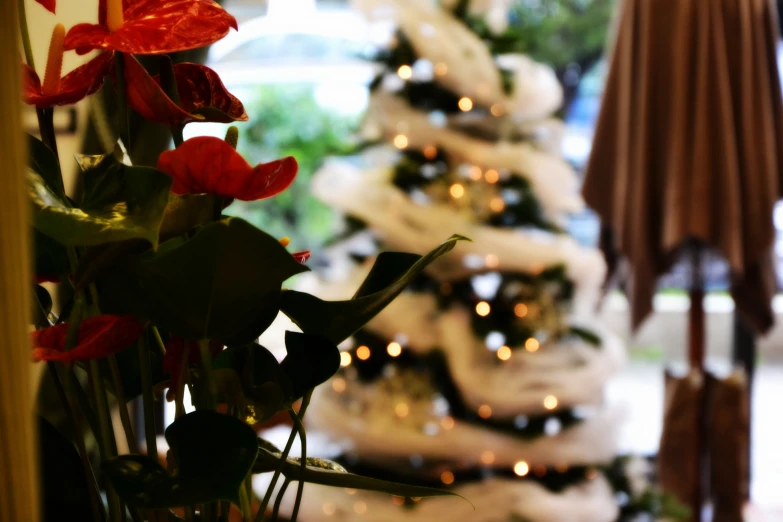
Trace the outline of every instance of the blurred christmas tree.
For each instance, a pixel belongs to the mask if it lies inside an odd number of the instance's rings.
[[[450,500],[391,499],[379,494],[341,492],[307,485],[300,517],[307,522],[321,520],[324,514],[342,521],[512,521],[613,522],[617,520],[654,520],[666,506],[648,487],[646,461],[616,458],[620,413],[604,401],[604,385],[625,362],[625,347],[592,316],[606,269],[598,251],[581,246],[566,231],[567,216],[583,209],[576,172],[559,154],[564,124],[554,116],[563,104],[563,90],[554,69],[518,51],[533,41],[513,47],[510,37],[523,7],[508,0],[463,0],[437,3],[418,0],[356,0],[368,18],[395,25],[387,45],[376,55],[377,71],[361,135],[369,145],[360,155],[328,160],[313,179],[314,195],[347,215],[344,230],[328,251],[328,267],[321,276],[300,279],[301,288],[327,299],[349,298],[381,249],[423,253],[434,237],[458,233],[473,239],[456,247],[449,259],[432,265],[413,286],[343,346],[341,373],[314,397],[306,420],[329,436],[346,467],[377,478],[453,488],[476,506]],[[292,506],[289,498],[283,500],[282,513]]]
[[[494,54],[522,53],[551,66],[564,87],[564,99],[563,108],[567,111],[576,93],[581,77],[589,72],[602,58],[616,0],[533,0],[508,2],[508,16],[504,19],[499,17],[494,21],[490,18],[471,16],[468,2],[464,2],[454,11],[466,22],[487,42]]]

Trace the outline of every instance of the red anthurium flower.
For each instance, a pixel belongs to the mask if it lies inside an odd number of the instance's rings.
[[[312,253],[308,250],[304,250],[306,251],[301,251],[293,253],[292,256],[300,263],[305,263],[310,257]],[[290,237],[284,237],[280,239],[280,243],[283,247],[287,247],[290,243]]]
[[[197,341],[184,339],[180,337],[172,337],[166,344],[166,353],[162,365],[163,372],[171,377],[169,385],[171,398],[173,398],[173,390],[177,389],[179,381],[181,368],[186,347],[188,352],[188,364],[199,365],[201,361],[200,349]],[[213,358],[217,356],[223,349],[224,345],[218,341],[210,340],[209,349]]]
[[[293,181],[299,168],[296,161],[292,156],[253,167],[229,144],[221,139],[213,137],[197,137],[187,140],[175,149],[163,153],[159,156],[157,168],[171,176],[174,181],[170,190],[176,194],[194,194],[207,193],[247,201],[252,201],[271,197],[285,190]]]
[[[304,251],[296,252],[291,255],[298,261],[298,262],[303,264],[309,259],[311,255],[311,251],[307,250]]]
[[[43,6],[46,9],[52,13],[55,13],[56,5],[56,0],[36,0],[36,2]]]
[[[65,77],[61,77],[63,53],[63,42],[65,31],[63,24],[58,24],[54,29],[52,36],[43,84],[34,70],[27,65],[22,65],[23,83],[23,101],[40,109],[63,105],[73,104],[98,90],[102,85],[105,77],[111,69],[113,53],[104,53],[93,59],[69,73]]]
[[[132,345],[140,336],[144,330],[144,326],[131,316],[102,315],[87,319],[81,322],[76,346],[71,351],[65,351],[65,342],[68,328],[68,324],[64,323],[51,327],[40,329],[30,334],[33,347],[33,360],[38,361],[57,361],[68,363],[98,359],[108,355],[122,351]]]
[[[153,78],[135,58],[126,55],[124,60],[128,99],[129,105],[146,119],[172,126],[179,126],[196,121],[227,123],[235,121],[246,121],[248,116],[241,102],[226,89],[216,72],[206,66],[190,63],[175,64],[173,68],[180,104],[175,103],[165,92],[161,86],[159,75]]]
[[[99,16],[106,23],[92,24],[78,24],[70,29],[65,40],[66,50],[75,49],[80,55],[95,49],[107,49],[133,54],[162,54],[204,47],[224,37],[231,28],[237,29],[237,21],[213,0],[106,0],[104,15]]]

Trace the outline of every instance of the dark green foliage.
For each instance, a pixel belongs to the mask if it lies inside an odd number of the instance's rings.
[[[288,278],[308,269],[295,260],[277,240],[240,219],[232,218],[206,225],[192,239],[178,238],[163,243],[157,252],[149,252],[131,259],[98,281],[102,289],[101,304],[104,309],[120,314],[132,314],[154,321],[170,333],[191,339],[216,339],[231,344],[240,344],[257,338],[272,322],[277,314],[281,285]]]
[[[535,483],[554,493],[559,493],[567,488],[585,481],[588,474],[592,476],[596,469],[585,466],[570,466],[565,470],[552,467],[538,467],[538,473],[532,471],[524,477],[517,476],[511,467],[505,468],[490,466],[481,466],[470,468],[457,468],[449,470],[454,474],[454,481],[449,488],[454,488],[477,482],[483,481],[490,477],[507,480],[517,481],[521,483]],[[394,468],[387,466],[382,467],[369,462],[364,462],[359,458],[346,456],[337,460],[365,476],[369,476],[384,480],[407,483],[425,487],[439,487],[442,483],[440,476],[444,469],[448,469],[449,462],[430,461],[418,462],[416,466],[409,463],[401,463],[398,467]]]
[[[221,500],[227,500],[239,505],[238,490],[255,462],[258,450],[258,442],[254,431],[243,422],[229,416],[209,411],[196,411],[180,418],[167,429],[165,435],[175,461],[177,474],[172,476],[156,462],[145,456],[125,455],[110,459],[103,464],[104,470],[122,499],[131,506],[146,508],[158,508],[177,507]]]
[[[39,174],[57,197],[62,199],[66,199],[62,178],[60,174],[60,165],[53,151],[42,142],[33,136],[27,135],[27,141],[30,169]]]
[[[392,252],[385,252],[380,254],[365,281],[351,300],[332,302],[323,301],[311,295],[291,290],[283,292],[280,309],[305,332],[323,335],[336,344],[340,343],[364,325],[391,302],[403,289],[433,261],[454,248],[456,242],[467,238],[455,235],[425,256]]]
[[[83,167],[84,195],[78,206],[62,193],[59,167],[50,150],[41,144],[32,141],[35,158],[28,170],[28,183],[36,229],[63,244],[69,246],[95,245],[129,239],[144,239],[156,247],[158,240],[158,232],[167,202],[171,180],[166,174],[155,169],[146,167],[132,167],[122,164],[112,155],[106,155],[95,158]]]
[[[427,497],[456,495],[439,487],[411,485],[348,473],[340,464],[323,459],[308,458],[303,473],[300,460],[296,458],[287,458],[283,468],[283,475],[292,480],[304,480],[310,483],[341,488],[351,488],[386,493],[392,495],[407,497]],[[262,473],[272,471],[277,468],[281,458],[281,452],[268,444],[259,445],[259,456],[253,469],[253,473]]]
[[[280,364],[281,368],[288,376],[292,384],[292,394],[297,398],[302,396],[309,390],[325,382],[336,373],[340,366],[340,352],[336,345],[324,336],[316,334],[300,333],[288,331],[285,337],[287,355]]]
[[[41,481],[41,502],[43,522],[61,522],[65,514],[71,520],[92,520],[92,511],[88,484],[82,469],[81,460],[73,444],[68,440],[53,426],[41,417],[38,417],[39,466]]]
[[[221,374],[226,402],[236,403],[227,395],[238,392],[225,385],[227,379],[235,380],[241,389],[242,399],[246,405],[246,416],[258,421],[267,419],[279,412],[291,408],[293,403],[312,389],[326,381],[340,368],[340,355],[338,347],[322,336],[288,331],[286,335],[286,347],[288,354],[280,363],[269,350],[255,343],[230,347],[220,353],[214,363],[215,370],[232,371],[229,375]]]
[[[45,280],[49,280],[58,281],[61,277],[65,277],[69,274],[70,270],[66,249],[61,243],[37,230],[33,230],[33,235],[34,265],[33,270],[35,275]]]

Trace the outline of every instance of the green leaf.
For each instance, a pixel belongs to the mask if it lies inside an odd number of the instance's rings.
[[[213,220],[215,198],[210,195],[188,195],[180,196],[170,193],[169,200],[164,212],[159,234],[159,241],[165,241],[186,234],[198,226],[203,225]],[[140,239],[133,239],[124,241],[94,246],[87,249],[81,257],[76,273],[76,287],[81,288],[90,283],[104,271],[110,269],[127,256],[144,252],[150,248],[147,241]]]
[[[64,520],[64,514],[70,520],[93,520],[92,509],[88,484],[84,474],[81,460],[73,444],[68,440],[51,424],[42,417],[38,417],[38,434],[40,477],[38,484],[42,500],[43,522],[58,522]]]
[[[167,429],[165,434],[176,463],[177,475],[171,476],[156,462],[146,456],[124,455],[110,459],[103,464],[104,470],[122,499],[130,506],[154,509],[185,506],[222,500],[227,500],[239,505],[238,493],[258,454],[258,443],[255,433],[249,426],[230,416],[210,411],[197,411],[179,418]]]
[[[285,342],[287,354],[286,358],[281,362],[280,366],[287,375],[293,385],[293,393],[296,398],[303,396],[306,391],[316,387],[326,381],[336,373],[340,366],[340,352],[336,345],[327,338],[321,335],[285,331]]]
[[[322,300],[308,294],[290,290],[282,293],[280,310],[285,314],[306,333],[323,335],[337,345],[359,329],[383,309],[419,274],[431,263],[441,256],[452,250],[458,241],[468,239],[462,236],[455,235],[424,256],[400,253],[383,253],[379,255],[369,275],[351,300],[330,302]]]
[[[286,377],[274,355],[266,348],[256,343],[249,343],[241,346],[229,346],[218,355],[212,364],[215,369],[224,368],[231,368],[239,375],[243,376],[243,381],[247,388],[269,382],[278,382]]]
[[[283,280],[309,269],[293,258],[277,240],[240,219],[230,218],[204,226],[190,239],[178,238],[162,243],[158,252],[147,252],[122,267],[118,267],[98,280],[102,288],[101,308],[108,313],[130,313],[151,320],[172,334],[191,339],[216,339],[230,345],[253,342],[276,318]]]
[[[276,446],[272,443],[260,437],[259,436],[258,441],[259,447],[264,449],[269,452],[273,453],[282,454],[282,451]]]
[[[292,400],[292,384],[275,357],[269,350],[255,343],[251,343],[241,346],[228,347],[220,353],[213,363],[216,372],[229,371],[240,384],[243,396],[246,422],[253,424],[269,419],[277,413],[286,409]],[[225,392],[237,393],[232,390],[233,386],[226,375]]]
[[[50,237],[42,233],[37,230],[33,230],[34,266],[34,271],[36,276],[47,278],[67,277],[70,272],[70,265],[67,256],[66,248],[61,244]]]
[[[59,161],[52,150],[40,140],[32,136],[28,135],[28,143],[29,165],[32,170],[42,177],[58,198],[66,200]]]
[[[167,204],[171,178],[164,173],[153,168],[128,166],[119,162],[111,155],[107,155],[100,163],[84,172],[84,196],[79,208],[74,207],[47,178],[32,168],[28,169],[28,186],[34,209],[34,222],[37,229],[67,246],[86,246],[137,238],[147,240],[156,248],[162,216]]]
[[[348,473],[343,467],[336,463],[324,459],[308,458],[303,474],[300,459],[296,458],[288,458],[284,464],[282,473],[288,479],[297,481],[301,480],[310,483],[334,487],[357,489],[381,492],[404,497],[416,497],[459,496],[452,492],[435,488],[407,485]],[[259,447],[259,456],[253,468],[253,473],[263,473],[275,470],[279,465],[281,454],[270,450],[264,447]]]
[[[169,197],[169,201],[164,214],[160,230],[160,237],[162,241],[187,233],[196,227],[211,222],[214,216],[215,197],[207,194],[190,195],[176,195],[172,193]]]

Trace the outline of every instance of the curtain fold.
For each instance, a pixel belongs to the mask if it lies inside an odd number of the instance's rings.
[[[633,327],[637,328],[651,310],[657,279],[671,268],[683,246],[694,239],[717,251],[730,265],[732,293],[741,313],[756,330],[764,332],[774,323],[771,300],[776,288],[771,254],[775,235],[772,217],[774,205],[783,194],[783,103],[776,59],[777,13],[769,0],[624,0],[610,62],[610,69],[583,189],[585,200],[597,212],[612,235],[605,248],[615,249],[627,259],[631,268],[628,285]]]

